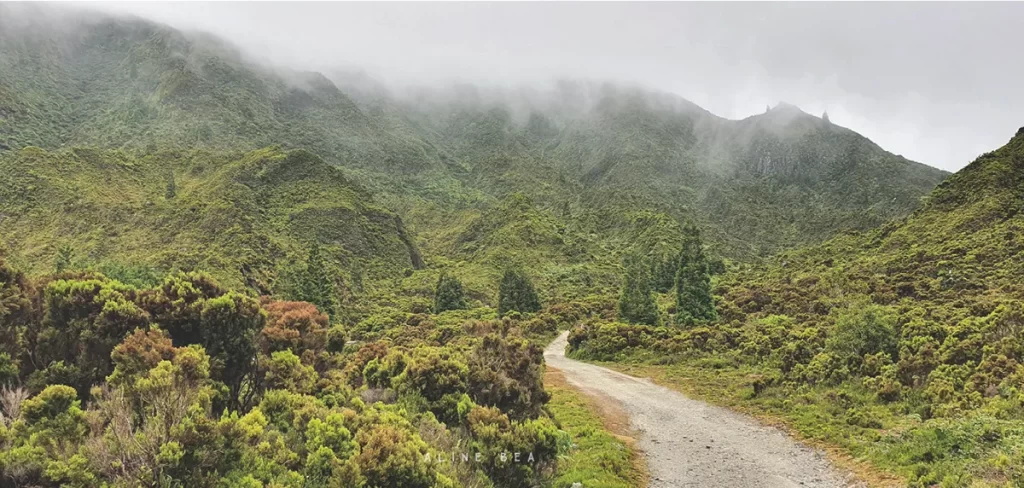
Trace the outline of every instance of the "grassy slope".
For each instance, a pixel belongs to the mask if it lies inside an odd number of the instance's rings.
[[[473,102],[424,109],[420,118],[411,122],[436,146],[467,169],[463,180],[499,196],[521,190],[541,205],[557,210],[569,222],[587,224],[586,230],[606,236],[629,224],[631,212],[641,208],[663,213],[679,221],[695,220],[702,224],[711,243],[726,257],[747,260],[797,245],[817,242],[845,228],[865,229],[909,212],[947,173],[891,155],[860,135],[789,107],[779,107],[766,114],[739,121],[722,120],[678,98],[662,97],[627,89],[583,87],[578,90],[595,99],[594,108],[566,112],[541,103],[525,118],[503,103]],[[560,94],[568,99],[583,94],[572,91]]]
[[[804,438],[840,449],[864,477],[883,483],[887,477],[879,468],[914,486],[1017,486],[1024,481],[1024,382],[1024,332],[1021,309],[1024,238],[1024,218],[1018,212],[1024,192],[1024,128],[1006,146],[982,156],[934,191],[913,215],[864,234],[846,234],[815,247],[783,254],[766,266],[728,276],[717,284],[722,323],[692,331],[609,329],[591,337],[583,353],[618,359],[623,370],[651,376],[698,397],[781,421]],[[842,344],[830,342],[840,324],[864,324],[890,323],[890,344],[877,355],[841,357]],[[865,311],[881,314],[872,319]]]
[[[141,149],[147,153],[191,147],[249,151],[272,144],[306,149],[347,171],[405,219],[413,233],[436,233],[521,191],[573,233],[595,236],[611,254],[633,244],[627,239],[637,211],[653,211],[677,221],[697,220],[720,255],[741,260],[754,259],[788,247],[824,239],[845,228],[865,228],[906,212],[946,174],[887,153],[859,135],[786,107],[742,121],[721,120],[683,99],[617,87],[565,88],[553,105],[535,105],[527,118],[510,108],[517,103],[490,104],[432,98],[411,107],[382,96],[360,106],[319,74],[271,70],[248,63],[230,44],[198,34],[186,34],[139,20],[86,15],[53,19],[26,8],[3,6],[0,65],[0,145],[14,149],[32,145],[52,149],[72,145]],[[572,100],[593,99],[593,108],[574,107]],[[449,242],[432,246],[449,250]]]
[[[27,272],[49,272],[59,246],[72,245],[79,266],[119,263],[165,270],[209,269],[227,286],[248,286],[264,292],[282,289],[281,279],[300,265],[311,242],[320,241],[346,283],[351,283],[354,270],[364,270],[369,278],[395,274],[418,265],[418,251],[404,242],[407,237],[397,216],[373,203],[371,196],[318,158],[303,151],[285,152],[274,147],[246,153],[165,152],[139,157],[127,152],[80,148],[53,152],[31,147],[0,158],[0,232],[7,247],[25,263]],[[173,179],[174,193],[169,195],[169,184]]]

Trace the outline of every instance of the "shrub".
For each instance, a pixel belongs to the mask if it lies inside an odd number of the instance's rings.
[[[304,394],[311,394],[318,378],[316,371],[310,366],[302,364],[301,360],[290,350],[273,352],[266,368],[265,386],[270,389],[284,389],[292,392]]]
[[[427,446],[422,440],[395,426],[384,424],[360,430],[357,437],[361,449],[356,458],[360,473],[366,478],[366,487],[433,488],[436,478],[426,461]]]
[[[468,390],[472,399],[480,405],[497,407],[515,419],[536,418],[549,397],[543,386],[543,351],[538,347],[522,339],[503,337],[491,333],[480,341],[468,358],[469,371]]]
[[[852,367],[859,366],[865,355],[883,353],[894,359],[897,345],[896,315],[886,308],[878,305],[856,305],[841,311],[836,319],[836,323],[825,345],[826,350],[837,359]]]
[[[261,305],[267,313],[267,321],[259,336],[260,349],[263,354],[268,355],[274,352],[289,349],[301,357],[308,351],[314,358],[327,349],[329,322],[327,315],[322,313],[312,303],[302,302],[274,301],[264,298]]]
[[[496,486],[507,487],[535,486],[544,470],[556,463],[559,443],[564,435],[547,419],[530,420],[522,422],[513,422],[498,409],[487,407],[476,407],[469,412],[467,422],[469,430],[478,450],[482,455],[484,471],[495,481]]]

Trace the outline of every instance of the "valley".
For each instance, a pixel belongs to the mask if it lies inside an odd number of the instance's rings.
[[[394,90],[385,83],[340,70],[323,74],[263,65],[226,40],[133,17],[0,2],[0,486],[399,487],[845,486],[849,484],[969,487],[1024,484],[1024,291],[1017,279],[1024,267],[1021,198],[1024,193],[1024,131],[954,174],[890,153],[861,134],[782,102],[741,120],[722,118],[676,95],[622,83],[564,80],[526,90],[467,84]],[[584,392],[611,396],[642,431],[635,445]],[[722,407],[773,420],[811,447]],[[612,371],[652,377],[677,392]]]

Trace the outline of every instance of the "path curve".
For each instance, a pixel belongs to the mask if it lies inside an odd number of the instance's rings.
[[[562,372],[568,384],[602,401],[614,401],[625,411],[647,461],[652,488],[701,487],[840,487],[851,486],[847,479],[831,466],[821,452],[801,444],[777,429],[759,424],[751,418],[724,408],[712,406],[656,384],[602,367],[570,359],[564,355],[568,332],[562,334],[547,347],[544,354],[548,365]]]

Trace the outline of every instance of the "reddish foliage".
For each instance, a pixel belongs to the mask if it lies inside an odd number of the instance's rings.
[[[329,325],[328,316],[320,312],[315,305],[305,302],[281,301],[274,301],[264,298],[262,305],[268,316],[267,324],[262,331],[259,341],[261,351],[267,355],[277,351],[290,350],[301,356],[309,350],[313,355],[317,355],[325,350]]]
[[[113,349],[111,356],[120,376],[130,376],[143,373],[157,366],[161,361],[173,359],[175,349],[169,336],[163,330],[155,329],[138,329]]]

